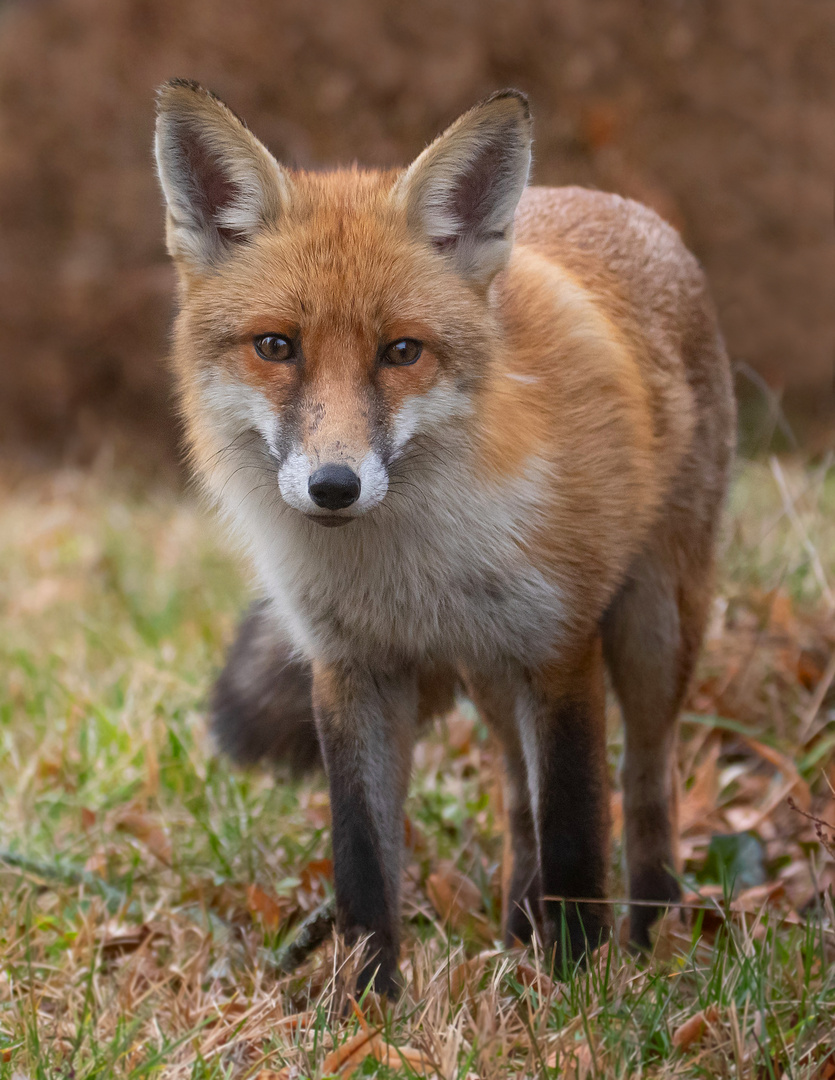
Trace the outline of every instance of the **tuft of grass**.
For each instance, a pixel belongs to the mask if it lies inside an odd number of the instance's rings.
[[[368,997],[345,1015],[345,986],[355,958],[330,940],[290,976],[277,972],[276,958],[303,918],[331,896],[330,825],[324,783],[234,772],[214,757],[205,732],[206,692],[249,593],[241,568],[213,524],[192,502],[162,490],[132,490],[119,479],[66,472],[22,477],[0,492],[0,827],[0,1056],[0,1078],[193,1078],[346,1076],[539,1077],[749,1077],[819,1080],[834,1074],[835,934],[831,895],[835,871],[809,820],[789,809],[788,797],[814,816],[835,819],[835,696],[825,684],[835,639],[830,587],[835,581],[835,470],[824,462],[751,463],[741,469],[731,497],[720,590],[703,658],[682,725],[682,854],[690,907],[661,920],[652,957],[635,958],[620,945],[624,905],[616,905],[619,931],[585,969],[553,980],[540,954],[507,953],[498,947],[503,815],[496,748],[466,702],[419,746],[411,795],[404,891],[403,999],[389,1007]],[[622,740],[613,707],[611,749],[614,823],[612,895],[622,898],[618,764]],[[335,1049],[363,1033],[371,1032],[358,1062],[336,1064]],[[444,906],[439,879],[468,903]],[[743,852],[750,880],[740,888]]]

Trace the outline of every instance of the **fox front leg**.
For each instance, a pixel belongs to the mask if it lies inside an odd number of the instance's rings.
[[[359,980],[359,990],[373,982],[374,990],[392,996],[398,992],[397,967],[399,947],[399,899],[403,836],[403,806],[408,786],[418,707],[417,673],[367,671],[348,665],[313,664],[313,704],[330,790],[337,926],[349,945],[365,935],[371,934]]]

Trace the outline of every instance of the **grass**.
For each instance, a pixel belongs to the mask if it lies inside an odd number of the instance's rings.
[[[9,857],[0,864],[0,1079],[119,1077],[192,1078],[437,1075],[451,1078],[539,1076],[815,1078],[835,1077],[835,926],[831,896],[835,871],[809,820],[788,808],[787,797],[816,818],[835,819],[835,699],[826,690],[835,635],[830,583],[835,584],[835,469],[824,463],[756,463],[741,469],[731,499],[720,589],[702,664],[682,723],[682,851],[693,910],[661,921],[652,958],[635,959],[614,938],[586,969],[552,981],[537,957],[498,950],[502,812],[494,747],[466,703],[418,748],[409,817],[402,967],[407,990],[394,1008],[367,998],[344,1020],[336,1009],[351,960],[330,940],[290,976],[275,968],[280,947],[331,892],[328,807],[321,777],[303,783],[235,772],[213,756],[204,728],[206,692],[249,593],[241,568],[207,515],[172,492],[132,488],[120,478],[67,473],[9,479],[0,494],[0,848]],[[619,801],[615,790],[612,894],[622,897]],[[614,788],[621,738],[613,709],[611,757]],[[338,1046],[351,1038],[356,1058],[339,1063]]]

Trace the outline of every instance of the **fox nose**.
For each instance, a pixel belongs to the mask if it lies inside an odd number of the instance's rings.
[[[331,510],[337,510],[350,506],[359,498],[361,487],[360,479],[349,466],[336,464],[326,464],[317,469],[310,477],[308,484],[308,491],[311,498],[317,506]]]

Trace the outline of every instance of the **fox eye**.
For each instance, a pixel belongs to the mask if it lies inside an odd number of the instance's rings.
[[[294,344],[284,336],[276,334],[265,334],[254,337],[253,342],[256,353],[264,360],[272,362],[286,362],[294,359]]]
[[[388,365],[399,366],[407,366],[415,363],[422,353],[422,343],[413,339],[401,339],[387,345],[381,354],[381,362]]]

